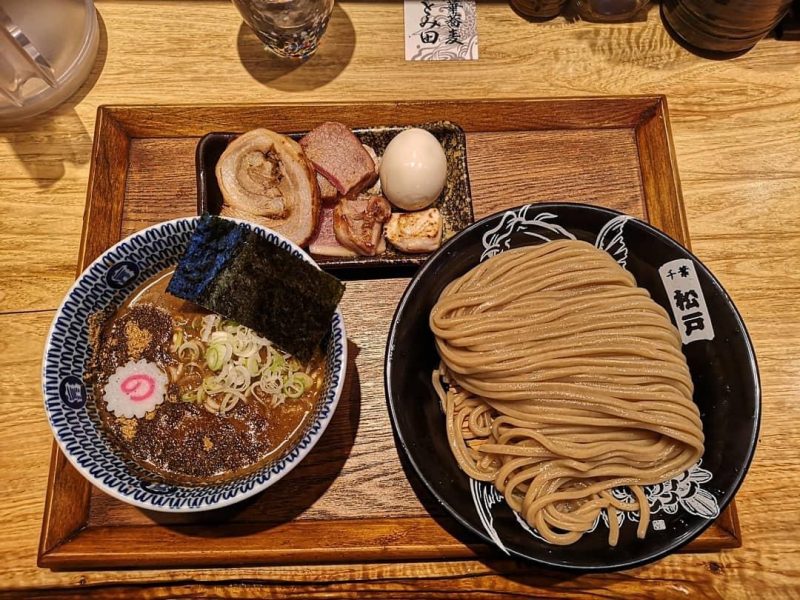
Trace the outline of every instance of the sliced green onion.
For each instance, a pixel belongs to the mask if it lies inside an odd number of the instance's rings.
[[[217,371],[221,369],[223,365],[224,351],[219,346],[213,345],[206,350],[205,358],[207,366],[213,371]]]
[[[172,339],[172,344],[170,350],[174,352],[180,347],[183,341],[183,333],[181,329],[176,329],[173,334]]]
[[[206,373],[200,385],[196,385],[197,376],[192,380],[193,390],[183,386],[181,400],[195,403],[214,413],[224,415],[229,413],[241,401],[257,401],[279,406],[289,399],[299,398],[315,385],[316,381],[305,369],[304,365],[293,356],[276,349],[270,341],[230,319],[224,319],[217,315],[209,314],[202,317],[195,316],[184,330],[176,326],[173,333],[172,340],[181,361],[192,361],[185,363],[187,371],[193,368]]]
[[[298,381],[303,385],[305,391],[313,385],[313,378],[303,372],[294,373],[293,378]]]
[[[210,341],[213,343],[224,342],[228,342],[232,343],[233,338],[233,334],[223,331],[213,331],[210,335]]]
[[[303,384],[295,380],[291,380],[285,384],[283,390],[286,396],[290,398],[298,398],[303,394],[304,390]]]
[[[285,365],[285,360],[282,355],[281,356],[278,352],[274,353],[272,362],[270,365],[270,370],[274,372],[280,371]]]
[[[182,360],[187,360],[193,361],[200,357],[201,351],[199,343],[195,341],[192,340],[181,343],[177,349],[178,357]]]
[[[203,379],[202,387],[207,394],[214,394],[222,389],[222,385],[215,376],[209,376]]]
[[[248,357],[245,362],[246,367],[250,375],[254,377],[258,375],[260,367],[258,358],[257,354]]]

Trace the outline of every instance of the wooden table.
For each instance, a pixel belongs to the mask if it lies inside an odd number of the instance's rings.
[[[800,465],[800,366],[793,358],[800,340],[800,88],[800,43],[765,40],[743,57],[717,62],[692,55],[668,37],[654,8],[643,22],[620,25],[594,25],[556,20],[545,23],[526,23],[503,2],[479,4],[480,61],[472,63],[404,63],[402,53],[402,3],[345,2],[336,6],[328,36],[318,56],[296,69],[267,58],[228,2],[196,0],[98,0],[103,33],[98,63],[83,89],[60,109],[30,124],[0,130],[0,486],[4,500],[0,507],[0,596],[17,592],[27,598],[71,593],[107,598],[138,592],[153,598],[198,595],[333,597],[362,594],[375,598],[517,596],[749,597],[759,593],[779,597],[800,593],[800,501],[795,489]],[[36,568],[36,555],[52,439],[40,404],[39,373],[43,343],[54,310],[75,275],[96,107],[105,103],[210,103],[384,99],[543,97],[666,93],[694,251],[726,285],[745,318],[757,350],[763,385],[763,417],[760,443],[753,466],[737,499],[744,541],[741,549],[712,554],[680,554],[629,572],[576,577],[536,570],[514,562],[450,562],[199,570],[57,572]]]

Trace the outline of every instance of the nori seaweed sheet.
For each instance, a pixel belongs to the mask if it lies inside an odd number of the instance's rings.
[[[251,328],[300,360],[308,360],[330,329],[330,321],[346,288],[342,282],[242,226],[218,217],[203,215],[167,288],[168,292]]]

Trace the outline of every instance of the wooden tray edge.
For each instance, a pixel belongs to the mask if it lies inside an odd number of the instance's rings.
[[[458,124],[467,132],[474,131],[483,120],[479,115],[471,119],[469,113],[480,107],[490,107],[494,121],[501,121],[503,125],[491,129],[505,131],[539,129],[582,129],[593,128],[608,129],[633,128],[662,101],[662,95],[620,95],[616,96],[580,96],[557,98],[507,98],[476,100],[369,101],[356,103],[335,101],[300,103],[273,102],[263,103],[191,104],[103,104],[98,109],[118,124],[131,137],[200,137],[209,131],[242,130],[242,126],[231,128],[230,114],[256,115],[262,111],[278,107],[296,120],[306,105],[314,104],[316,121],[325,120],[327,115],[355,105],[379,112],[384,123],[394,122],[391,116],[414,112],[425,120],[447,120],[442,114],[434,112],[439,109],[448,114],[461,114]],[[536,127],[526,120],[524,126],[515,124],[530,118],[530,111],[522,111],[520,106],[549,105],[548,117]],[[197,112],[209,114],[207,119],[197,119]],[[227,109],[225,116],[216,114],[222,108]],[[272,118],[281,118],[281,114],[272,113]],[[576,103],[582,105],[580,110],[576,110]]]
[[[660,95],[651,110],[644,114],[642,120],[635,128],[635,134],[640,160],[643,190],[648,221],[654,226],[666,232],[691,251],[691,244],[682,192],[677,166],[677,162],[670,124],[667,99],[665,95]],[[734,548],[742,546],[742,539],[735,500],[733,499],[715,522],[727,536],[718,538],[719,545],[715,548]],[[688,547],[690,551],[707,551],[708,545],[700,543],[705,532]],[[666,155],[670,158],[666,163],[656,160],[659,155]]]
[[[99,107],[97,112],[81,238],[79,249],[76,277],[106,248],[116,243],[121,230],[129,140],[124,130],[105,108]],[[54,441],[52,449],[37,559],[38,566],[45,566],[49,556],[78,534],[87,521],[90,506],[91,484],[73,467]],[[100,211],[93,200],[99,197],[114,198],[111,204],[114,210],[103,214],[103,227],[95,229],[92,217],[94,213]],[[65,492],[70,489],[74,490],[72,498],[77,500],[70,503]],[[123,177],[115,177],[121,170]],[[113,165],[107,158],[118,162]]]
[[[389,519],[318,521],[292,521],[264,530],[248,533],[252,526],[246,523],[229,524],[224,536],[214,537],[215,547],[211,549],[199,543],[187,549],[186,538],[202,539],[203,526],[179,526],[165,527],[157,545],[150,545],[147,553],[141,550],[141,542],[151,537],[151,525],[114,527],[108,526],[91,526],[80,529],[65,541],[40,556],[39,565],[57,570],[139,568],[205,568],[219,566],[237,567],[263,565],[278,566],[392,561],[405,562],[465,560],[503,558],[497,549],[481,542],[466,542],[449,534],[434,520],[426,516]],[[706,532],[678,552],[685,553],[715,552],[740,546],[740,542],[731,531],[733,515],[727,510]],[[262,546],[264,535],[269,536],[270,546]],[[328,540],[329,545],[321,545],[319,540]],[[297,539],[306,541],[298,548]],[[332,524],[337,531],[331,534]]]
[[[680,243],[691,250],[688,228],[670,125],[666,97],[660,95],[652,109],[644,114],[642,119],[635,128],[635,137],[640,159],[642,184],[648,222],[661,230],[667,232]],[[666,155],[670,159],[666,162],[660,161],[657,157]]]
[[[471,559],[488,550],[483,544],[466,544],[451,536],[434,520],[426,516],[389,519],[321,521],[292,521],[250,534],[252,527],[249,523],[230,523],[224,535],[214,538],[216,546],[211,552],[202,542],[186,549],[185,538],[202,539],[203,526],[166,526],[161,539],[146,552],[136,550],[137,542],[150,537],[151,525],[114,527],[96,526],[83,528],[72,537],[43,555],[39,565],[59,569],[101,568],[194,567],[263,565],[340,564],[363,562]],[[269,536],[270,546],[263,547],[264,535]],[[336,530],[331,533],[332,523]]]

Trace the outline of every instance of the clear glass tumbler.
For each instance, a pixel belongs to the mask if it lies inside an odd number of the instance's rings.
[[[285,58],[304,59],[314,54],[325,31],[333,8],[334,0],[232,0],[244,19],[266,47],[277,55]]]

